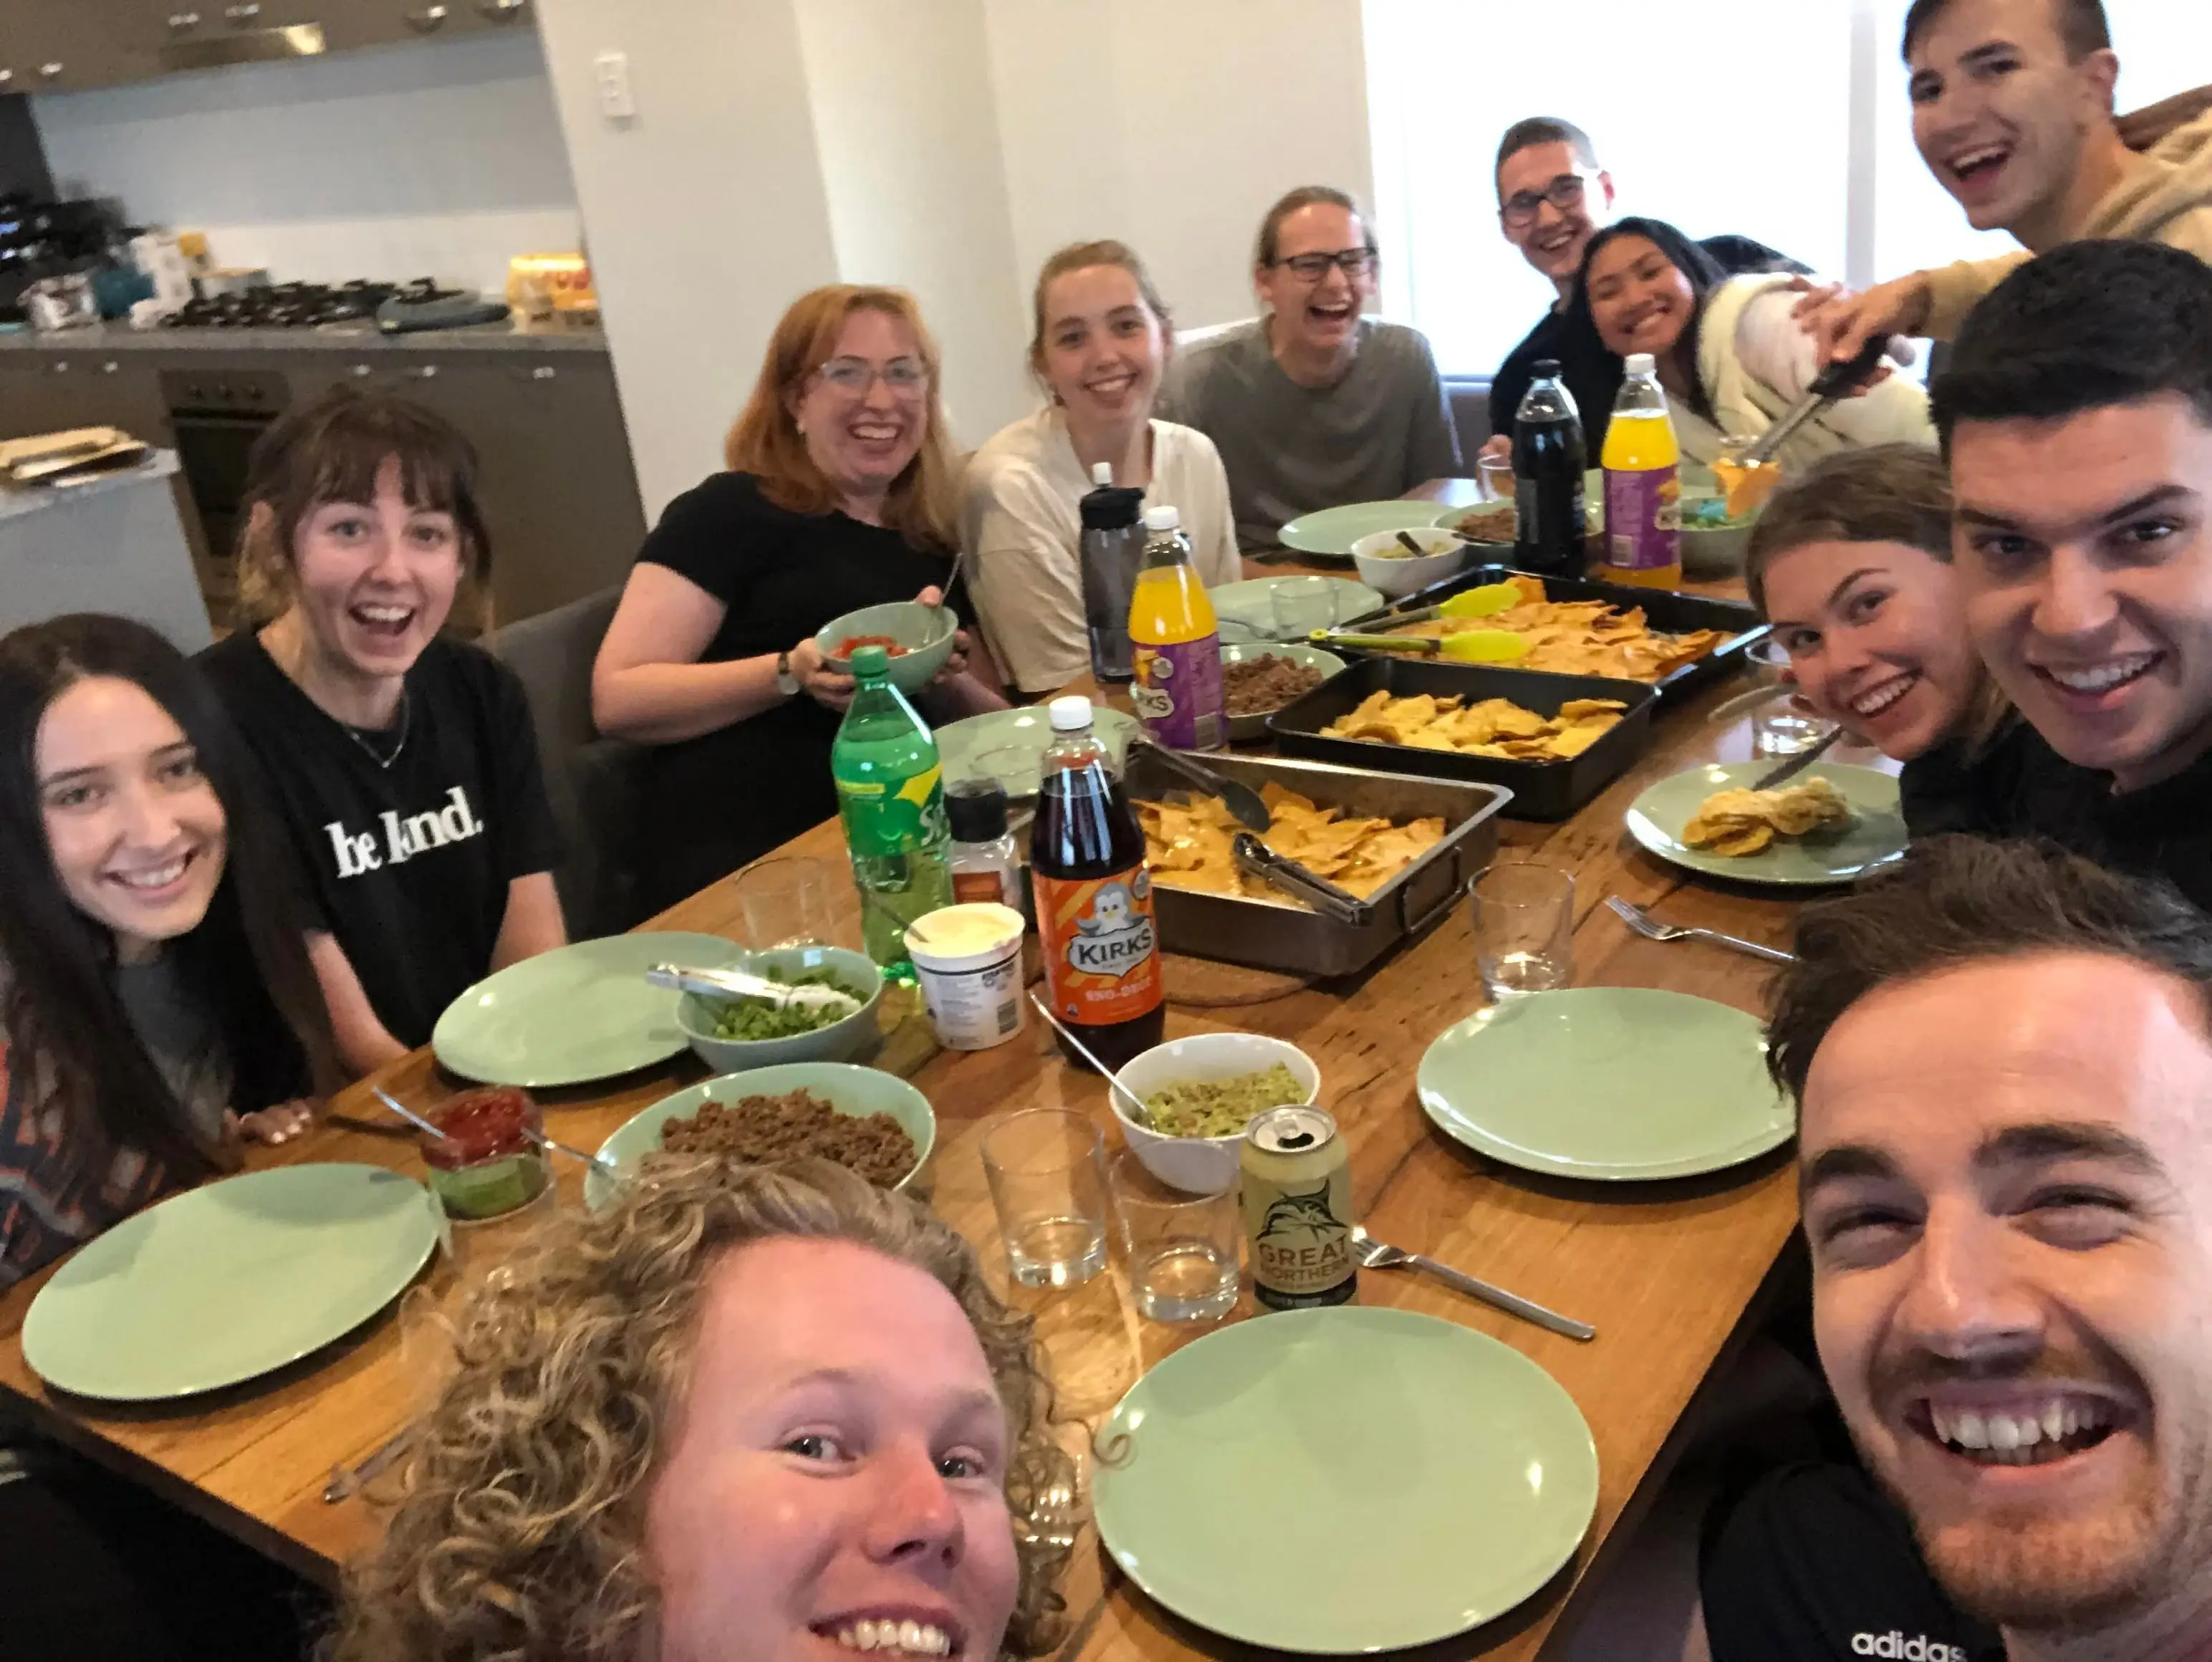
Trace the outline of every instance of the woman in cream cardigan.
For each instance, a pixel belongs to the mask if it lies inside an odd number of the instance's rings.
[[[1820,368],[1815,344],[1794,320],[1795,279],[1786,275],[1755,274],[1728,278],[1698,243],[1664,222],[1629,216],[1598,232],[1589,243],[1570,309],[1569,327],[1593,334],[1616,362],[1635,352],[1653,355],[1686,459],[1710,465],[1727,438],[1756,437],[1796,403]],[[1892,442],[1936,443],[1923,387],[1887,371],[1865,393],[1842,399],[1792,435],[1776,459],[1790,472],[1843,449]],[[1611,411],[1583,411],[1593,460],[1598,454]]]

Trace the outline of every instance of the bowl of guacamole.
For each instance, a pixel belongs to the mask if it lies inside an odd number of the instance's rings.
[[[734,965],[786,985],[823,985],[845,992],[861,1008],[841,1018],[831,1011],[772,1004],[766,1001],[684,993],[678,1004],[678,1020],[695,1053],[720,1074],[796,1062],[847,1062],[858,1060],[878,1041],[878,1010],[884,983],[880,971],[864,953],[830,946],[804,946],[744,953]]]

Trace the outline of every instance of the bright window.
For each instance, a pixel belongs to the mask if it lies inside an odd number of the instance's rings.
[[[1574,121],[1589,132],[1618,192],[1618,210],[1669,219],[1696,236],[1735,232],[1771,245],[1824,272],[1863,282],[2014,246],[2002,234],[1975,234],[1913,149],[1899,43],[1907,0],[1695,0],[1688,6],[1611,0],[1364,0],[1377,228],[1383,240],[1382,310],[1426,332],[1447,374],[1489,374],[1551,302],[1553,291],[1499,234],[1492,170],[1497,139],[1514,119],[1546,113]],[[2212,78],[2212,8],[2201,0],[2105,0],[2123,64],[2119,104],[2131,109]]]

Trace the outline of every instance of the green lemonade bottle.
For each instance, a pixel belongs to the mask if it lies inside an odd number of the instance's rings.
[[[831,748],[831,767],[854,878],[861,899],[864,945],[872,959],[894,977],[910,978],[914,972],[903,935],[908,926],[929,912],[952,904],[949,826],[943,804],[940,760],[933,736],[903,695],[888,679],[888,656],[881,646],[865,646],[852,653],[851,668],[858,686]]]

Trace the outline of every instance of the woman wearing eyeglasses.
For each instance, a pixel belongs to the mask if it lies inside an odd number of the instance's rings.
[[[1282,525],[1306,512],[1345,503],[1398,496],[1426,479],[1455,474],[1462,465],[1458,443],[1429,343],[1418,331],[1360,315],[1376,291],[1376,247],[1367,218],[1350,195],[1324,186],[1292,190],[1268,210],[1257,239],[1253,280],[1263,315],[1179,352],[1166,380],[1158,414],[1210,436],[1227,468],[1239,544],[1248,549],[1274,546]]]
[[[638,857],[643,900],[657,910],[836,813],[828,752],[854,683],[828,668],[811,636],[829,620],[862,606],[910,598],[936,603],[955,547],[955,467],[939,393],[939,353],[911,297],[897,289],[839,285],[816,289],[795,301],[774,331],[756,387],[725,443],[729,467],[670,503],[640,552],[593,667],[593,716],[601,732],[657,746]],[[971,667],[964,630],[950,663],[921,697],[930,720],[951,721],[1005,703],[994,685]]]

